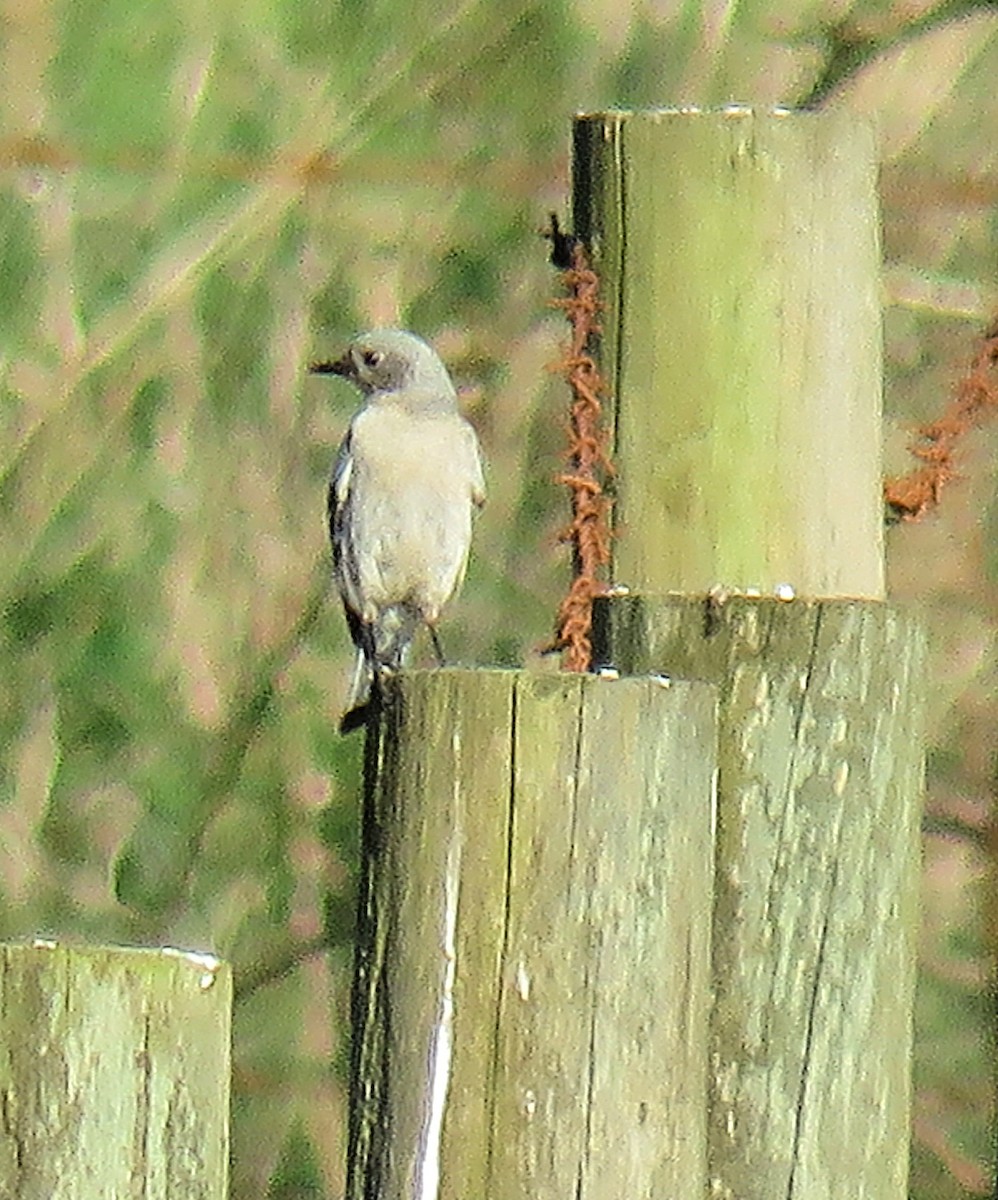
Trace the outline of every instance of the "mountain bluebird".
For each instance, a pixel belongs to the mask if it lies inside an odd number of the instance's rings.
[[[372,680],[401,666],[421,622],[428,627],[439,664],[444,663],[436,628],[441,610],[463,580],[471,540],[472,509],[484,503],[484,482],[477,438],[470,424],[458,412],[456,392],[447,371],[433,349],[415,334],[398,330],[376,330],[356,338],[339,361],[312,365],[312,372],[339,375],[355,383],[366,399],[352,420],[336,456],[328,493],[328,516],[335,576],[351,636],[359,654],[341,730],[347,732],[365,721]]]

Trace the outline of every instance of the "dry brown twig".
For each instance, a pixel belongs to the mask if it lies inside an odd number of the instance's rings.
[[[907,474],[889,479],[884,483],[884,500],[894,520],[916,521],[938,505],[943,486],[956,475],[954,463],[958,442],[981,418],[998,409],[998,317],[988,329],[966,375],[960,379],[948,404],[939,418],[917,428],[909,450],[923,464]]]
[[[562,669],[578,673],[590,669],[591,659],[592,600],[606,590],[600,574],[610,559],[609,499],[604,490],[605,481],[614,474],[607,450],[607,435],[602,419],[603,381],[590,350],[593,336],[599,333],[599,281],[580,242],[561,232],[553,213],[551,231],[545,234],[552,240],[552,261],[563,269],[562,277],[568,296],[552,303],[564,311],[571,327],[571,338],[564,357],[555,365],[568,381],[573,397],[570,411],[568,469],[556,477],[571,490],[572,521],[559,538],[573,546],[573,581],[557,613],[555,637],[545,652],[563,651]]]

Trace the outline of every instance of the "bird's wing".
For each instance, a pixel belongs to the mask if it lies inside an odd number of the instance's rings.
[[[327,495],[327,507],[328,525],[332,548],[334,577],[344,606],[352,638],[356,646],[361,644],[360,614],[363,608],[363,598],[359,590],[360,584],[353,525],[354,519],[351,493],[355,483],[355,463],[353,447],[354,433],[352,424],[340,446],[333,467]]]
[[[342,558],[344,543],[344,525],[346,508],[353,469],[353,459],[351,447],[351,431],[348,430],[341,443],[333,467],[327,497],[327,510],[328,528],[333,550],[334,566],[339,567]]]
[[[486,498],[486,492],[481,454],[477,436],[471,424],[465,421],[466,429],[466,436],[468,444],[469,470],[471,489],[471,498],[476,507],[480,508],[484,505]]]

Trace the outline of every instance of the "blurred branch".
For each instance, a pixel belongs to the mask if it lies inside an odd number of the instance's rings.
[[[912,1118],[912,1136],[935,1156],[961,1187],[972,1195],[979,1196],[992,1195],[990,1181],[985,1169],[965,1156],[953,1143],[950,1133],[944,1126],[943,1120],[949,1106],[943,1098],[936,1093],[923,1089],[919,1092]]]
[[[909,161],[881,163],[880,178],[881,199],[885,209],[900,213],[929,211],[942,207],[970,212],[976,209],[986,210],[998,206],[998,180],[991,176],[984,165],[974,174],[963,170],[953,173],[913,166]]]
[[[310,937],[290,941],[271,953],[269,957],[237,972],[234,984],[234,1001],[239,1004],[260,989],[287,977],[302,964],[319,955],[333,950],[352,947],[354,939],[354,921],[356,900],[352,887],[347,894],[328,892],[325,898],[324,908],[323,931]]]
[[[920,949],[918,969],[924,977],[930,976],[951,988],[967,993],[968,997],[978,998],[988,985],[991,974],[991,963],[989,958],[982,954],[974,958],[958,959],[929,949],[923,944]]]
[[[926,813],[921,824],[922,836],[934,836],[954,841],[967,843],[987,852],[989,845],[988,832],[986,828],[976,826],[951,816]]]
[[[825,25],[818,34],[824,50],[824,60],[810,90],[798,103],[798,108],[817,109],[837,90],[875,60],[896,49],[936,30],[980,12],[998,14],[998,0],[944,0],[941,4],[887,33],[876,35],[862,32],[854,22],[847,20]]]
[[[247,682],[231,703],[231,715],[209,750],[196,807],[186,814],[182,827],[171,824],[172,843],[164,853],[165,828],[157,813],[147,814],[132,834],[115,863],[115,886],[118,899],[132,908],[155,917],[157,929],[163,929],[185,898],[190,874],[210,822],[238,780],[250,747],[270,714],[277,677],[291,662],[324,608],[329,575],[324,565],[313,581],[307,601],[292,625],[261,657]]]
[[[329,572],[324,562],[311,586],[307,601],[295,621],[261,658],[254,673],[232,704],[230,718],[218,736],[204,780],[200,818],[191,846],[193,860],[200,845],[200,840],[217,807],[238,780],[245,758],[256,735],[265,720],[273,699],[275,679],[290,663],[315,624],[324,607],[328,590]]]
[[[886,304],[918,311],[981,322],[998,309],[998,288],[973,280],[950,277],[905,264],[894,263],[884,266],[883,277],[884,300]]]
[[[216,749],[205,780],[205,794],[209,799],[220,797],[229,790],[238,778],[246,753],[272,702],[275,678],[294,658],[324,607],[328,588],[329,572],[324,563],[311,587],[305,604],[295,621],[261,658],[255,672],[233,704],[231,717],[218,737]]]
[[[288,976],[305,962],[326,952],[330,947],[326,934],[322,933],[309,938],[291,942],[281,948],[267,959],[256,963],[235,975],[233,991],[234,1003],[242,1003],[259,990]]]

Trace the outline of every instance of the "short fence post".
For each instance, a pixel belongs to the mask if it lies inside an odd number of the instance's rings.
[[[639,1196],[701,1200],[705,1186],[707,1041],[715,694],[707,684],[449,670],[409,673],[393,681],[379,729],[369,733],[364,882],[354,1020],[355,1054],[347,1196],[352,1200],[520,1200],[524,1197]]]
[[[709,1196],[723,1200],[903,1200],[907,1193],[911,1045],[924,719],[924,639],[917,623],[883,603],[877,206],[873,140],[848,114],[789,114],[738,110],[607,113],[576,122],[575,231],[591,249],[604,300],[602,365],[614,397],[619,536],[614,540],[614,583],[624,587],[595,606],[596,659],[621,671],[710,680],[719,687],[719,768],[710,1045]]]
[[[92,1200],[139,1195],[150,1200],[225,1200],[228,1188],[231,978],[228,967],[207,956],[174,951],[70,946],[41,943],[0,946],[0,1195],[17,1200]]]

